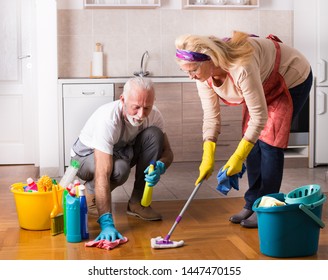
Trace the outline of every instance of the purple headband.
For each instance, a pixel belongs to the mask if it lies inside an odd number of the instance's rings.
[[[182,60],[194,62],[198,62],[210,60],[211,59],[208,55],[201,53],[184,50],[181,50],[177,49],[176,52],[176,57]]]

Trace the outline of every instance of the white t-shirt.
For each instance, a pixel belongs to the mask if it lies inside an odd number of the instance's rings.
[[[92,149],[96,149],[108,154],[114,155],[114,151],[133,145],[136,137],[143,130],[151,126],[155,126],[159,128],[164,132],[164,122],[161,112],[154,106],[152,107],[152,111],[144,121],[142,125],[138,127],[133,126],[123,117],[122,104],[120,100],[116,100],[116,101],[105,104],[99,107],[90,117],[82,129],[78,139],[86,146]]]

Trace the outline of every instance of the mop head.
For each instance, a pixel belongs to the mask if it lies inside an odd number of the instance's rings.
[[[184,245],[184,241],[183,240],[177,241],[166,240],[159,236],[155,238],[152,238],[151,241],[151,247],[155,249],[160,249],[173,248],[180,247]]]

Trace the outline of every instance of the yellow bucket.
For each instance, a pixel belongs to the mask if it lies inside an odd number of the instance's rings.
[[[52,192],[24,192],[23,186],[27,184],[20,183],[16,183],[11,186],[11,191],[14,195],[16,205],[16,209],[18,217],[20,227],[24,229],[31,230],[47,230],[51,228],[51,223],[50,214],[54,206]],[[63,191],[62,187],[58,192],[58,198],[59,202],[61,202]]]

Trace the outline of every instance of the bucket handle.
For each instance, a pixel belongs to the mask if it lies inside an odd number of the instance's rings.
[[[320,219],[312,212],[303,204],[300,204],[299,207],[300,211],[301,210],[311,218],[322,228],[326,227],[325,226],[324,222]]]
[[[325,226],[324,222],[311,211],[308,208],[313,209],[318,206],[322,204],[326,201],[327,198],[326,195],[323,195],[321,199],[318,201],[314,203],[307,205],[301,204],[299,205],[299,209],[301,210],[311,218],[322,228],[326,227]]]
[[[327,198],[326,195],[323,194],[321,199],[313,203],[309,204],[304,204],[307,208],[312,209],[313,209],[321,205],[325,202]]]

